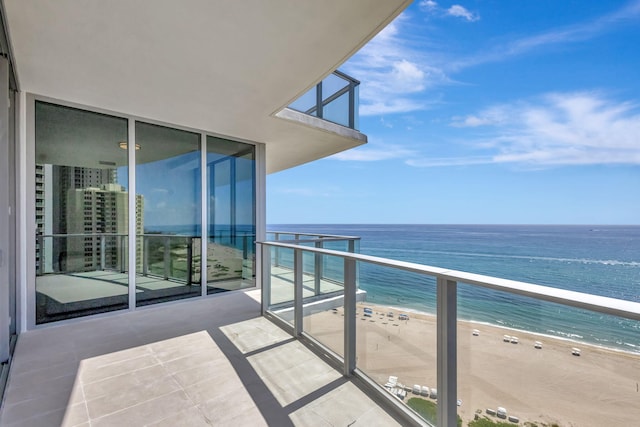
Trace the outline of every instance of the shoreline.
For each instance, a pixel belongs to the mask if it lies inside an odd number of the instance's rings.
[[[509,415],[517,416],[522,424],[529,422],[552,424],[557,422],[560,427],[578,426],[597,427],[604,425],[633,425],[640,417],[640,355],[553,336],[549,337],[516,329],[467,320],[459,320],[457,324],[458,397],[463,402],[458,410],[466,425],[480,410],[484,417],[486,409],[507,408]],[[436,318],[433,314],[365,301],[357,303],[357,364],[373,380],[382,386],[394,375],[406,387],[421,386],[436,387]],[[305,330],[337,353],[342,354],[343,310],[339,309],[314,313],[305,317]],[[505,334],[518,336],[518,344],[503,341]],[[574,346],[581,347],[581,356],[571,355]],[[372,316],[364,316],[363,307],[372,308]],[[409,314],[409,320],[398,320],[398,314]],[[534,347],[535,341],[543,342],[541,350]],[[415,396],[409,391],[404,401]],[[386,317],[389,310],[394,313],[394,318]]]
[[[615,347],[592,343],[588,341],[584,341],[559,335],[555,335],[548,333],[536,332],[488,322],[484,321],[465,319],[458,318],[458,322],[466,322],[489,327],[499,328],[517,333],[535,335],[547,339],[551,339],[570,342],[577,345],[593,347],[599,349],[636,356],[640,356],[640,347],[636,350],[632,350]],[[418,315],[422,315],[435,318],[436,314],[429,313],[418,309],[402,307],[365,301],[364,303],[371,305],[388,308],[392,311],[411,313]]]

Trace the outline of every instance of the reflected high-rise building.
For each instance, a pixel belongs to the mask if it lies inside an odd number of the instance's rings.
[[[110,168],[93,168],[52,165],[36,165],[36,235],[49,237],[40,237],[36,257],[36,268],[43,273],[92,270],[108,268],[125,271],[127,267],[126,246],[126,236],[128,232],[128,193],[122,185],[117,184],[117,170]],[[142,215],[136,215],[136,233],[143,233]],[[136,207],[139,213],[143,212],[143,196],[136,196]],[[136,258],[141,259],[141,247]]]
[[[111,269],[123,271],[127,270],[127,253],[126,249],[128,230],[128,193],[120,184],[103,184],[98,187],[92,187],[67,190],[66,205],[67,232],[70,236],[67,238],[66,271],[83,271]],[[136,234],[143,234],[143,223],[141,214],[136,216]],[[136,195],[136,210],[141,213],[143,209],[143,199],[142,195]],[[138,247],[136,257],[139,262],[142,258],[142,248]]]

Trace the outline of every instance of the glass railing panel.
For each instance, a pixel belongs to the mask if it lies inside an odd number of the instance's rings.
[[[331,74],[322,81],[322,97],[323,101],[330,97],[334,94],[343,89],[349,86],[350,82],[342,77],[336,74]]]
[[[349,93],[347,92],[343,94],[324,105],[323,110],[323,119],[348,127],[349,127],[349,113],[350,109],[349,104]]]
[[[344,276],[339,280],[332,281],[330,292],[328,292],[326,280],[314,274],[315,275],[305,275],[303,289],[304,300],[303,319],[303,325],[304,331],[339,356],[344,358]],[[334,256],[322,256],[322,262],[326,264],[344,264],[343,258]],[[312,257],[316,255],[309,253]]]
[[[141,250],[136,279],[136,304],[140,306],[172,300],[200,296],[201,292],[200,281],[194,281],[194,271],[198,264],[194,260],[194,243],[199,246],[199,241],[190,236],[151,234],[137,236],[137,245]]]
[[[437,389],[436,314],[436,288],[434,279],[425,276],[392,268],[363,263],[359,263],[361,292],[358,296],[356,321],[357,359],[357,367],[394,396],[416,411],[428,421],[435,423]]]
[[[280,318],[293,325],[293,304],[295,296],[294,281],[294,270],[293,265],[294,253],[293,249],[287,248],[276,248],[274,247],[270,249],[271,255],[270,272],[269,305],[268,309]],[[279,263],[275,262],[277,257],[281,258]]]
[[[301,112],[306,112],[315,107],[317,102],[317,90],[315,85],[311,90],[308,91],[299,98],[289,105],[289,108],[291,108]]]
[[[531,426],[572,426],[593,427],[609,425],[635,425],[640,417],[640,407],[637,403],[640,372],[640,359],[639,322],[496,291],[490,291],[475,286],[458,285],[458,396],[461,401],[457,412],[470,427],[476,418],[488,425],[498,422]]]

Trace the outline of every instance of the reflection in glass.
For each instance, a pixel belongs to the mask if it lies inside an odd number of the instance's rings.
[[[208,218],[207,265],[207,294],[255,286],[255,148],[251,145],[209,136],[207,142]]]
[[[36,247],[36,323],[43,323],[121,309],[128,307],[127,253],[128,196],[127,153],[118,146],[127,140],[127,120],[115,117],[42,102],[35,102],[35,148],[36,154],[35,177]]]
[[[137,248],[136,305],[139,306],[202,295],[199,278],[200,258],[199,254],[201,227],[200,214],[201,185],[200,180],[201,173],[199,144],[201,139],[199,134],[136,121],[136,185],[138,195],[136,201],[136,242]]]

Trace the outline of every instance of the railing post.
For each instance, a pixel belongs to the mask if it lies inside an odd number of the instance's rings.
[[[273,265],[274,267],[278,267],[279,265],[279,258],[280,252],[278,247],[274,247],[276,248],[273,248],[274,252],[274,261]],[[274,239],[275,241],[279,241],[280,233],[274,233]]]
[[[439,427],[457,427],[457,282],[438,277],[437,282],[437,379],[438,395],[437,418]]]
[[[186,265],[187,271],[186,270],[187,280],[187,285],[191,285],[193,282],[192,278],[193,270],[193,237],[187,237],[187,267]]]
[[[150,237],[142,235],[143,255],[143,259],[142,274],[145,276],[149,275],[148,274],[149,260],[149,238]]]
[[[317,253],[314,254],[315,260],[314,264],[315,268],[314,281],[314,296],[320,295],[321,291],[321,282],[323,270],[323,258],[322,254]],[[323,248],[323,243],[321,240],[315,242],[315,248]]]
[[[38,236],[37,234],[37,239],[39,251],[39,256],[38,275],[44,275],[45,269],[44,267],[45,263],[44,237],[44,236],[40,234]]]
[[[345,258],[344,261],[344,370],[343,374],[346,376],[351,376],[356,367],[356,261],[353,259]]]
[[[350,81],[349,84],[349,105],[348,112],[349,116],[348,118],[349,128],[355,129],[355,86],[354,82]]]
[[[91,234],[89,238],[91,242],[91,270],[94,270],[93,271],[97,270],[98,264],[98,241],[97,236]],[[85,240],[85,246],[86,244],[86,237]]]
[[[355,239],[349,239],[348,242],[348,252],[353,253],[355,253]]]
[[[262,305],[261,314],[264,316],[268,310],[271,304],[271,252],[272,248],[264,244],[260,244],[258,247],[261,257],[261,284],[262,290],[261,294],[262,298]]]
[[[164,240],[164,255],[163,259],[164,263],[164,280],[168,279],[170,275],[170,265],[169,265],[171,260],[170,251],[170,237],[166,236]]]
[[[317,84],[316,89],[316,114],[318,118],[323,118],[323,106],[322,81]]]
[[[106,258],[106,249],[105,236],[104,234],[100,236],[100,251],[101,255],[100,260],[100,270],[105,270]]]
[[[294,252],[294,334],[296,337],[301,335],[303,331],[303,255],[301,249],[295,249]]]
[[[126,244],[128,243],[128,239],[126,240],[123,238],[129,236],[119,235],[120,257],[121,274],[127,271],[127,259],[128,259],[126,255]]]

